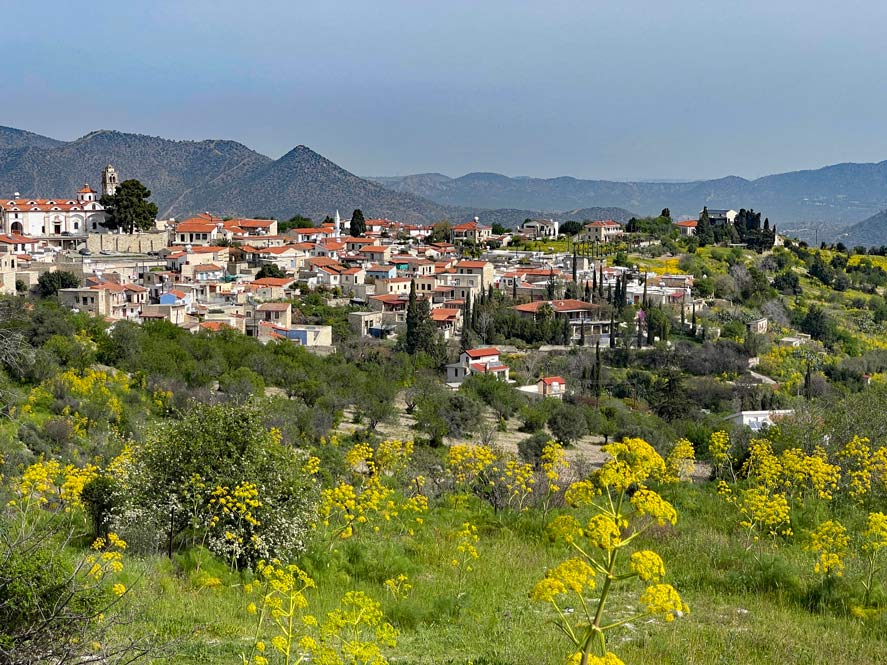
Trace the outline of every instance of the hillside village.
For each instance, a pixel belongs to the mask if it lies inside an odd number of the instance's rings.
[[[612,571],[623,546],[637,550],[617,582],[640,580],[637,555],[669,558],[666,610],[643,594],[644,635],[658,636],[656,649],[621,623],[624,610],[611,610],[620,650],[640,662],[682,662],[690,638],[701,663],[709,656],[709,616],[724,616],[765,640],[775,622],[799,627],[785,633],[789,650],[797,649],[814,623],[836,636],[862,620],[867,630],[846,643],[842,663],[883,648],[884,589],[857,586],[865,561],[848,558],[846,579],[814,577],[809,537],[828,510],[868,537],[860,504],[877,511],[887,493],[883,414],[887,404],[887,353],[883,335],[887,262],[881,250],[801,242],[781,234],[762,212],[702,207],[697,216],[578,220],[528,219],[514,229],[472,218],[413,224],[332,210],[324,220],[223,217],[210,211],[180,219],[160,219],[147,189],[109,165],[100,174],[100,192],[85,184],[66,199],[19,193],[0,201],[0,354],[4,421],[0,421],[0,471],[12,481],[1,486],[8,524],[43,524],[10,544],[0,579],[33,579],[32,549],[45,558],[61,537],[78,566],[70,582],[104,589],[73,619],[48,585],[25,610],[4,614],[14,651],[66,649],[83,659],[116,651],[161,662],[166,648],[177,662],[266,662],[265,630],[281,655],[319,653],[307,637],[340,654],[341,615],[356,602],[377,623],[356,630],[367,653],[404,653],[406,662],[564,663],[565,644],[551,622],[574,620],[554,603],[568,591],[546,591],[575,559],[576,532],[608,560]],[[274,622],[278,602],[307,603],[310,595],[321,619],[306,617],[302,642]],[[750,662],[776,662],[786,651],[774,645],[744,649]],[[613,521],[617,540],[597,541],[593,527],[602,514]],[[33,613],[53,613],[53,629],[30,634]],[[522,638],[490,637],[487,626],[508,624]],[[114,617],[98,630],[89,611]],[[619,603],[638,605],[632,593],[618,591]]]

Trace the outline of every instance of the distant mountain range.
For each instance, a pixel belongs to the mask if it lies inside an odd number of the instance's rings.
[[[464,221],[478,214],[486,224],[500,223],[511,227],[530,217],[544,216],[561,220],[609,217],[624,222],[633,215],[629,211],[611,208],[552,213],[511,208],[494,210],[439,204],[408,192],[399,192],[353,175],[305,146],[298,146],[276,161],[231,140],[175,141],[155,137],[104,130],[95,131],[69,143],[16,129],[0,127],[0,196],[10,196],[17,191],[24,196],[45,197],[70,196],[86,182],[97,188],[101,170],[111,162],[122,179],[137,178],[150,189],[162,217],[182,217],[207,210],[220,215],[272,216],[283,220],[300,213],[318,221],[338,209],[346,216],[359,206],[367,217],[383,217],[411,223],[431,223],[444,219]]]
[[[887,245],[887,210],[882,210],[876,214],[833,235],[823,239],[834,242],[841,242],[849,247],[860,246],[879,246]]]
[[[593,206],[616,206],[647,215],[657,214],[667,206],[674,215],[696,215],[704,205],[713,208],[753,208],[761,211],[775,223],[798,227],[808,225],[834,229],[858,221],[887,207],[887,161],[874,164],[839,164],[818,169],[785,173],[749,180],[734,176],[713,180],[685,182],[620,182],[601,180],[584,180],[568,177],[545,179],[521,177],[513,178],[494,173],[471,173],[454,179],[438,173],[372,179],[395,191],[417,195],[445,205],[490,208],[511,207],[550,210],[567,210]]]
[[[384,217],[412,223],[430,223],[443,219],[461,221],[477,215],[486,223],[515,226],[527,218],[577,219],[613,219],[624,222],[635,214],[656,214],[667,206],[674,216],[696,214],[704,204],[712,208],[756,208],[784,231],[810,232],[815,228],[828,240],[852,224],[887,209],[887,161],[874,164],[840,164],[815,170],[785,173],[749,180],[733,176],[714,180],[686,182],[623,182],[561,178],[508,177],[493,173],[472,173],[454,179],[439,173],[377,178],[360,178],[304,146],[298,146],[276,161],[236,142],[224,140],[182,141],[105,130],[95,131],[69,143],[18,129],[0,127],[0,196],[69,196],[87,181],[96,188],[102,167],[111,162],[123,179],[137,178],[149,188],[162,216],[182,217],[203,210],[222,215],[263,215],[286,219],[298,213],[319,220],[339,209],[345,216],[359,206],[368,217]]]

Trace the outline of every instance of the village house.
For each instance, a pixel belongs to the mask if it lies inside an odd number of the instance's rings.
[[[360,257],[366,262],[372,265],[387,264],[390,260],[392,249],[390,245],[385,246],[373,245],[368,245],[361,248],[359,252]],[[396,266],[391,267],[396,271]]]
[[[624,230],[621,224],[612,220],[600,220],[585,224],[582,239],[593,242],[606,243],[610,242],[619,238],[624,234]]]
[[[728,224],[733,225],[739,213],[737,211],[730,209],[708,209],[706,206],[699,214],[699,219],[702,219],[703,214],[707,212],[711,224],[717,226],[723,226]]]
[[[581,339],[584,330],[586,338],[610,336],[610,321],[599,317],[601,306],[574,299],[566,299],[564,300],[543,300],[517,305],[512,308],[522,316],[536,320],[543,312],[548,311],[557,319],[562,320],[566,319],[571,327],[571,340]]]
[[[544,377],[538,380],[537,384],[537,388],[540,394],[545,397],[562,398],[566,391],[566,382],[561,376],[553,376],[551,377]]]
[[[533,220],[531,219],[522,223],[520,228],[522,232],[530,236],[535,239],[556,239],[559,231],[559,223],[553,220],[537,219]]]
[[[376,280],[381,279],[395,278],[397,275],[397,271],[396,266],[392,265],[374,264],[366,267],[366,277]]]
[[[476,276],[480,278],[478,285],[480,289],[486,289],[493,283],[495,276],[494,266],[486,261],[464,260],[457,263],[455,267],[457,275],[467,275]]]
[[[286,340],[307,348],[320,347],[332,347],[332,326],[299,324],[286,327],[270,322],[260,321],[257,330],[257,337],[260,342],[266,343],[279,340]]]
[[[453,242],[467,242],[480,245],[489,240],[492,234],[492,227],[481,224],[477,216],[471,221],[456,225],[452,227],[452,232]]]
[[[431,318],[436,327],[443,335],[444,339],[449,339],[455,336],[458,330],[461,329],[462,313],[461,308],[438,307],[431,310]]]
[[[208,213],[202,213],[196,216],[177,223],[172,233],[173,237],[173,244],[186,246],[203,245],[213,245],[222,240],[231,240],[234,234],[225,228],[223,220]]]
[[[460,356],[458,362],[446,365],[447,375],[447,383],[456,384],[462,383],[470,374],[493,374],[496,378],[509,381],[509,367],[500,361],[500,352],[494,347],[465,350]]]
[[[696,220],[686,220],[673,223],[682,237],[689,237],[695,235],[697,229],[698,223]]]
[[[794,415],[794,410],[789,409],[785,410],[758,410],[740,411],[726,417],[725,420],[739,426],[745,426],[756,432],[777,423],[780,419]]]

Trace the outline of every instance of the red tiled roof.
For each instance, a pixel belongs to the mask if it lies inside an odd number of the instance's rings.
[[[221,330],[230,328],[230,326],[224,322],[220,321],[208,321],[200,324],[201,329],[213,332],[217,332]]]
[[[99,211],[104,209],[96,202],[86,202],[64,198],[58,199],[8,199],[0,200],[0,207],[6,210],[21,211],[25,212],[32,211],[48,212],[53,211],[65,212],[86,210],[87,209]]]
[[[258,286],[285,287],[290,284],[292,284],[294,280],[291,278],[281,278],[266,277],[253,280],[252,284]]]
[[[513,309],[523,312],[535,313],[545,305],[549,305],[557,312],[584,310],[588,311],[597,309],[601,306],[574,299],[568,299],[566,300],[544,301],[536,301],[514,306]]]
[[[471,349],[464,351],[470,358],[474,359],[492,356],[495,355],[499,355],[498,349],[491,347],[483,348]]]
[[[475,363],[471,363],[470,366],[473,371],[482,373],[502,371],[508,369],[507,365],[500,363],[493,364]]]
[[[597,228],[600,227],[622,227],[618,222],[611,220],[598,220],[585,225],[587,227],[593,227]]]
[[[437,321],[439,322],[457,318],[460,311],[459,309],[449,308],[438,308],[431,310],[431,317],[433,321]]]
[[[456,268],[467,268],[472,269],[479,268],[483,268],[490,264],[485,261],[474,261],[467,260],[458,262],[456,265]]]
[[[552,377],[545,377],[540,380],[547,385],[551,385],[555,383],[558,383],[565,386],[565,381],[562,377],[558,376],[554,376]]]

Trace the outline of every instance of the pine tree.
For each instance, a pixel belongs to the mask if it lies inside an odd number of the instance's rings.
[[[129,179],[120,183],[113,195],[104,194],[99,201],[105,209],[107,216],[103,226],[111,230],[121,230],[127,233],[132,233],[136,230],[147,230],[153,226],[158,212],[157,206],[148,200],[152,193],[142,183],[134,179]]]

